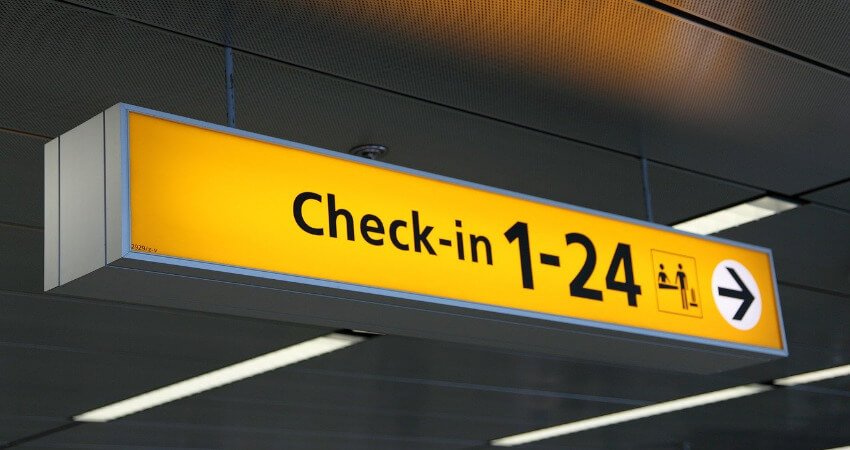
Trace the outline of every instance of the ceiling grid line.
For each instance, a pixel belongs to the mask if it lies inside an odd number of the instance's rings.
[[[0,132],[14,134],[43,140],[48,141],[52,139],[51,137],[37,134],[21,130],[14,129],[8,128],[0,127]]]
[[[674,16],[687,21],[710,29],[723,34],[757,46],[762,48],[802,62],[820,69],[828,71],[841,76],[850,78],[850,72],[845,71],[809,57],[800,54],[747,34],[725,26],[721,24],[680,9],[657,0],[628,0],[633,1]]]

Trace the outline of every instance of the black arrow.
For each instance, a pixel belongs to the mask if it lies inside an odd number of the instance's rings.
[[[722,287],[718,287],[718,294],[725,297],[739,299],[743,301],[739,308],[733,317],[733,320],[742,320],[753,302],[754,297],[745,284],[733,268],[726,267],[727,270],[736,282],[740,290],[734,290]]]

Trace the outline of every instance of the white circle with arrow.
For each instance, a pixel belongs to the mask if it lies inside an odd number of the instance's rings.
[[[754,278],[747,268],[739,262],[730,259],[720,262],[714,270],[712,278],[712,291],[716,305],[720,313],[731,326],[740,330],[748,330],[752,328],[759,322],[762,310],[762,303],[759,288]]]

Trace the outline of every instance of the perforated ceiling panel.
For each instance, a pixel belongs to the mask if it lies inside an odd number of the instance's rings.
[[[789,389],[767,393],[673,413],[660,415],[626,423],[614,429],[601,428],[550,440],[520,448],[531,450],[580,449],[659,449],[680,450],[684,448],[699,449],[753,449],[776,450],[827,449],[846,444],[846,437],[841,430],[850,419],[850,403],[844,398],[797,391]],[[655,433],[659,430],[667,430],[666,436],[661,437]],[[830,412],[821,419],[816,419],[825,411]]]
[[[390,150],[384,161],[394,164],[605,211],[640,218],[645,218],[638,159],[605,151],[586,145],[523,129],[390,93],[378,91],[336,78],[319,75],[284,64],[236,52],[234,64],[240,72],[238,96],[242,106],[237,114],[240,127],[271,136],[284,136],[289,139],[343,152],[362,144],[377,143],[388,146]],[[368,180],[363,180],[363,188],[369,188]]]
[[[841,208],[850,211],[850,181],[845,181],[845,182],[830,186],[806,195],[805,198],[838,208]]]
[[[0,224],[0,290],[9,290],[31,292],[41,292],[43,288],[43,235],[40,229],[32,227],[9,224]]]
[[[11,223],[30,226],[41,226],[43,222],[43,146],[46,140],[13,133],[0,131],[0,192],[6,194],[0,204],[0,222]]]
[[[656,222],[669,225],[684,221],[703,214],[709,211],[720,209],[756,197],[762,193],[761,191],[703,176],[698,175],[681,170],[657,164],[649,164],[648,168],[651,191],[651,199],[654,211],[654,218]]]
[[[4,448],[2,441],[10,441],[50,429],[56,425],[70,422],[70,416],[122,399],[314,337],[331,331],[315,327],[292,325],[279,322],[219,316],[55,296],[0,292],[0,401],[0,448]],[[122,441],[110,443],[119,448],[131,448],[145,441],[141,436],[124,437]],[[81,448],[92,448],[111,442],[89,442]],[[177,441],[172,448],[190,448],[190,443]],[[62,437],[59,442],[66,444],[73,442],[73,435]],[[250,448],[246,441],[229,448]],[[10,427],[7,423],[19,423],[20,427]],[[226,439],[220,442],[241,442]]]
[[[52,1],[30,0],[5,0],[0,3],[0,73],[0,126],[48,136],[57,136],[117,102],[126,102],[220,123],[225,121],[223,51],[218,47],[155,31],[106,15],[93,13]]]
[[[791,195],[843,178],[850,169],[850,132],[843,119],[850,116],[850,79],[631,1],[609,0],[594,2],[543,0],[538,1],[502,0],[496,2],[459,0],[421,1],[240,1],[216,3],[163,0],[151,2],[75,0],[79,3],[185,34],[221,43],[229,41],[238,49],[459,109],[634,154],[644,149],[655,160]]]
[[[847,235],[850,228],[850,214],[814,205],[808,205],[755,222],[719,232],[717,235],[733,240],[750,243],[774,249],[773,256],[779,281],[826,291],[845,296],[850,296],[850,240]]]
[[[850,7],[845,0],[730,0],[724,1],[702,0],[662,0],[660,1],[755,37],[846,71],[850,71]]]

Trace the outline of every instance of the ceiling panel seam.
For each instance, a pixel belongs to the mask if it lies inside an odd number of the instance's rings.
[[[791,196],[783,195],[771,192],[761,192],[748,197],[738,200],[731,204],[725,204],[712,209],[705,210],[697,214],[679,219],[672,223],[663,225],[673,225],[685,222],[727,209],[733,204],[740,204],[749,202],[764,197],[766,193],[773,197],[792,200],[800,205],[811,205],[836,212],[840,214],[850,214],[850,210],[823,203],[821,201],[802,198],[805,194],[798,194]],[[710,177],[715,180],[720,181],[726,181],[715,177]],[[815,191],[824,188],[819,188],[814,190]],[[691,173],[696,174],[695,172],[688,171]],[[664,163],[658,163],[661,165]]]
[[[815,386],[804,385],[790,386],[789,389],[820,394],[837,396],[844,397],[850,397],[850,392],[845,390]]]
[[[721,211],[728,209],[731,205],[747,203],[766,196],[762,189],[762,191],[740,199],[730,204],[723,204],[711,209],[708,209],[695,214],[678,219],[674,222],[667,224],[668,223],[663,224],[670,226],[687,222]]]
[[[442,387],[485,391],[511,394],[568,399],[604,403],[643,406],[650,404],[650,401],[618,397],[613,397],[583,394],[579,394],[510,387],[485,385],[470,383],[435,380],[428,380],[404,377],[367,374],[352,374],[330,370],[302,368],[292,368],[291,371],[300,373],[373,380],[393,382],[407,384],[424,385]]]
[[[41,227],[29,225],[17,223],[12,222],[0,221],[0,226],[4,226],[14,228],[26,229],[28,230],[43,231],[45,228]]]
[[[22,136],[48,141],[54,138],[51,137],[33,133],[26,131],[15,129],[0,127],[0,133],[6,133],[20,135]]]
[[[798,289],[807,290],[824,294],[843,298],[850,299],[850,294],[845,293],[838,291],[811,286],[806,285],[792,282],[777,280],[777,284],[781,286],[785,286],[794,288]]]
[[[190,316],[195,316],[199,315],[217,318],[224,318],[231,319],[235,316],[227,314],[203,311],[194,311],[186,309],[121,302],[117,302],[113,300],[106,300],[99,298],[81,297],[68,295],[64,294],[42,293],[27,291],[19,291],[4,289],[0,289],[0,295],[4,294],[8,295],[28,297],[40,299],[48,299],[52,301],[73,302],[85,304],[93,304],[106,305],[110,307],[143,311],[164,312],[171,314],[180,314]],[[291,325],[314,329],[318,336],[333,329],[329,327],[321,327],[303,324],[296,324],[289,322],[285,322]],[[266,323],[279,323],[282,321],[248,316],[242,316],[238,318],[243,321],[250,321]]]
[[[850,181],[850,177],[846,177],[846,178],[833,182],[822,185],[818,187],[814,188],[799,193],[796,195],[803,196],[808,195],[821,190],[830,188]]]
[[[0,444],[0,449],[5,449],[15,447],[19,445],[52,435],[80,425],[80,423],[74,421],[33,434],[7,442],[4,444]]]
[[[677,8],[657,0],[629,0],[671,15],[694,24],[699,25],[714,31],[739,40],[752,44],[769,51],[783,55],[815,67],[846,77],[850,78],[850,72],[845,71],[822,62],[744,33],[704,18],[697,15]]]
[[[522,424],[529,425],[529,421],[510,417],[506,418],[491,416],[470,415],[463,413],[421,412],[415,409],[401,409],[395,408],[336,405],[327,405],[308,402],[297,402],[259,399],[251,397],[205,395],[202,399],[203,401],[229,404],[233,403],[245,405],[255,405],[259,407],[274,406],[315,410],[330,411],[337,413],[355,414],[366,413],[390,416],[399,416],[456,420],[463,420],[477,422],[509,424],[513,425]]]
[[[328,437],[352,440],[369,441],[396,442],[427,443],[463,446],[473,445],[479,441],[469,439],[417,436],[381,433],[367,433],[347,431],[313,430],[301,428],[292,428],[238,425],[234,426],[210,424],[201,424],[175,421],[165,422],[146,420],[124,420],[122,424],[162,430],[194,430],[222,432],[230,432],[234,431],[252,433],[258,433],[275,436],[288,437],[292,436],[321,437]]]
[[[453,106],[380,86],[351,79],[339,75],[290,62],[281,60],[271,56],[238,47],[232,46],[232,48],[244,54],[349,83],[373,89],[442,108],[525,130],[610,152],[640,161],[642,156],[622,150],[571,137],[477,112]],[[136,19],[117,15],[109,11],[75,3],[73,0],[53,0],[56,2],[73,8],[120,19],[144,27],[219,47],[224,51],[226,44],[216,41],[160,26]],[[647,157],[647,161],[668,167],[678,169],[692,174],[699,175],[741,187],[755,189],[771,193],[775,192],[765,188],[701,172],[690,168],[679,166]],[[662,10],[673,9],[684,15],[693,16],[694,21],[713,23],[694,15],[677,10],[652,0],[631,0]],[[731,32],[747,36],[730,29]],[[48,137],[34,135],[42,138],[49,139]],[[223,88],[222,95],[227,95]],[[842,72],[846,77],[850,75]],[[675,13],[667,11],[670,15]],[[797,199],[797,195],[791,197]]]
[[[159,362],[175,362],[182,363],[189,362],[201,364],[209,364],[209,360],[195,357],[177,356],[165,356],[161,354],[137,351],[121,351],[94,349],[89,349],[82,347],[75,347],[29,343],[4,341],[0,340],[0,348],[18,349],[48,352],[98,356],[104,356],[131,359],[148,360],[155,358]]]
[[[800,202],[804,204],[808,203],[819,207],[825,209],[841,214],[850,215],[850,210],[829,204],[823,203],[817,200],[800,200]],[[798,195],[793,198],[799,197]]]

